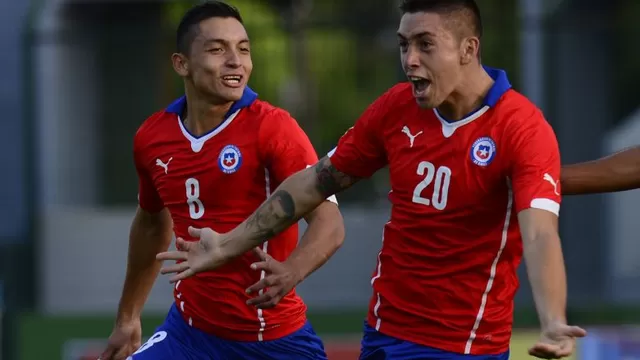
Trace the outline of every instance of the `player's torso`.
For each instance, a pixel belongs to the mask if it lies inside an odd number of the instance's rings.
[[[374,287],[381,298],[372,300],[372,317],[378,304],[384,330],[384,305],[395,309],[388,316],[403,316],[404,327],[422,329],[415,335],[424,340],[431,332],[440,334],[456,344],[463,344],[472,328],[484,299],[489,280],[493,289],[491,309],[501,308],[503,313],[489,315],[502,322],[506,315],[510,316],[512,296],[518,286],[514,271],[521,256],[521,246],[512,207],[508,178],[509,164],[504,155],[510,150],[503,147],[502,127],[490,115],[494,108],[489,108],[486,113],[467,120],[450,124],[440,119],[430,110],[420,110],[416,105],[407,107],[403,117],[387,123],[384,136],[390,174],[392,213],[390,222],[385,226],[383,250],[380,255],[380,263],[374,274],[375,283]],[[448,323],[448,331],[439,330],[441,321]]]
[[[408,116],[386,131],[385,135],[392,191],[388,194],[393,206],[390,226],[401,228],[404,233],[420,242],[418,248],[424,249],[424,256],[431,254],[438,259],[442,259],[442,255],[455,255],[456,259],[469,255],[470,250],[479,247],[498,247],[509,205],[508,162],[503,160],[505,149],[501,149],[502,136],[499,125],[488,123],[493,119],[488,116],[480,116],[472,121],[449,124],[438,119],[430,109],[422,111],[415,107],[415,116]],[[478,256],[478,251],[471,251],[473,258]]]
[[[177,115],[167,116],[154,132],[153,140],[149,143],[146,157],[154,185],[172,217],[176,236],[191,240],[187,230],[189,226],[211,228],[218,232],[228,232],[247,218],[270,194],[277,185],[271,178],[258,145],[259,128],[263,119],[260,113],[249,108],[231,116],[211,133],[198,137],[191,135],[184,127]],[[214,271],[200,274],[177,284],[175,288],[176,303],[186,318],[196,326],[224,337],[241,340],[258,340],[258,331],[265,331],[265,317],[270,318],[267,326],[279,326],[280,313],[304,314],[304,305],[294,292],[285,297],[277,307],[267,314],[245,304],[248,297],[244,289],[261,279],[261,273],[250,269],[250,265],[259,260],[253,253],[249,252]],[[293,226],[270,241],[268,252],[275,259],[284,260],[297,245],[297,226]]]
[[[181,130],[178,118],[167,125],[166,132],[171,135],[161,141],[150,151],[156,171],[152,174],[154,183],[165,205],[171,212],[177,236],[187,236],[185,229],[189,226],[206,226],[220,232],[229,231],[248,216],[267,197],[267,171],[261,161],[257,146],[257,131],[251,128],[259,125],[256,119],[247,118],[240,114],[221,131],[203,141],[205,137],[189,139]]]

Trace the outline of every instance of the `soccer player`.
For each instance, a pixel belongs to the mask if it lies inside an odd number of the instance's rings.
[[[560,179],[562,191],[562,195],[570,195],[615,192],[630,190],[640,188],[640,146],[636,146],[597,160],[564,166],[562,168]]]
[[[566,275],[558,231],[560,159],[556,136],[538,108],[511,87],[504,71],[480,65],[482,29],[480,13],[474,0],[404,0],[401,6],[402,16],[397,34],[402,65],[409,82],[397,84],[376,100],[341,138],[336,148],[311,168],[289,177],[254,214],[232,231],[220,234],[202,230],[200,244],[181,241],[182,251],[159,253],[158,259],[187,260],[165,269],[175,274],[170,281],[180,281],[208,269],[217,268],[283,230],[320,204],[329,195],[341,191],[387,166],[390,172],[392,212],[389,222],[384,225],[383,243],[371,281],[374,290],[362,342],[361,359],[449,359],[508,360],[515,292],[518,286],[516,270],[524,254],[542,330],[538,342],[528,351],[539,358],[560,358],[572,355],[576,338],[586,335],[583,329],[566,324]],[[260,282],[250,290],[264,289],[270,284]],[[257,298],[270,298],[268,290]]]
[[[298,227],[293,224],[255,252],[242,253],[223,267],[174,284],[175,301],[164,323],[148,341],[140,347],[141,336],[140,313],[161,265],[155,258],[157,253],[168,249],[173,231],[178,237],[187,239],[197,234],[189,225],[212,228],[222,232],[231,230],[249,216],[286,177],[317,162],[317,156],[306,135],[288,113],[261,100],[247,85],[252,69],[249,41],[238,10],[222,2],[212,1],[197,6],[186,13],[177,30],[177,53],[172,56],[173,68],[184,80],[186,95],[146,120],[135,135],[134,154],[139,180],[139,207],[132,224],[127,272],[115,327],[101,360],[126,358],[133,360],[234,359],[326,359],[322,343],[305,317],[306,307],[293,288],[335,252],[344,239],[344,227],[341,215],[333,197],[305,216],[309,226],[298,247]],[[270,282],[278,297],[258,308],[246,303],[252,297],[244,290],[261,279]],[[268,272],[249,268],[251,264],[260,260],[269,263]],[[303,255],[321,253],[323,257]]]

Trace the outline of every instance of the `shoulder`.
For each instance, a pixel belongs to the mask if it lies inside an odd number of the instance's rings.
[[[276,129],[280,127],[291,126],[297,126],[297,122],[291,114],[286,110],[276,106],[266,101],[260,100],[256,100],[248,109],[249,114],[257,121],[259,122],[259,127],[261,130],[266,129]]]
[[[152,142],[157,135],[162,133],[162,128],[171,120],[168,118],[174,118],[173,114],[168,114],[165,110],[161,110],[148,117],[139,127],[134,137],[134,146],[136,150],[139,150]]]
[[[512,89],[505,93],[503,97],[496,106],[496,115],[499,116],[501,121],[505,121],[509,124],[518,125],[524,125],[531,122],[546,122],[546,121],[542,112],[537,106],[526,97],[515,90]]]
[[[497,123],[503,128],[508,138],[519,134],[523,135],[527,133],[536,132],[541,130],[554,132],[551,126],[545,118],[543,112],[532,102],[526,97],[520,93],[514,90],[509,90],[503,97],[497,105],[495,111],[494,116],[498,117]]]
[[[385,128],[385,124],[390,121],[394,123],[396,118],[406,111],[415,110],[417,105],[413,96],[411,84],[407,82],[403,82],[395,85],[389,89],[376,99],[367,109],[360,120],[367,122],[369,126]]]
[[[263,120],[269,120],[279,118],[292,118],[291,114],[287,111],[268,102],[263,100],[255,100],[249,108],[248,106],[248,110],[251,114],[260,118]]]
[[[382,95],[376,100],[377,105],[383,109],[388,110],[395,110],[412,104],[415,105],[415,100],[412,93],[412,87],[410,83],[406,82],[402,82],[395,85],[389,89]]]
[[[499,118],[497,123],[501,126],[496,127],[497,131],[501,134],[501,142],[508,151],[512,159],[517,162],[521,161],[522,157],[529,158],[533,157],[537,153],[546,153],[555,149],[557,150],[557,140],[554,130],[545,118],[542,112],[539,108],[523,95],[513,90],[511,90],[499,104],[496,108],[496,114]]]

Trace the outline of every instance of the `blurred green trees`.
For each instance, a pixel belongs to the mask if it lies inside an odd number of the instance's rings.
[[[370,0],[229,0],[228,2],[240,9],[252,43],[252,52],[254,67],[250,85],[262,98],[286,109],[294,115],[309,135],[320,155],[330,150],[347,128],[351,126],[366,107],[387,89],[404,78],[400,67],[395,34],[400,16],[396,0],[377,0],[375,7]],[[510,74],[511,79],[517,86],[518,52],[518,20],[516,0],[483,0],[482,5],[485,29],[483,44],[483,60],[489,65],[505,68]],[[376,181],[358,185],[354,197],[362,200],[366,198],[375,199],[387,191],[386,174],[379,174]],[[199,1],[178,1],[166,3],[167,31],[171,36],[185,11]],[[172,97],[182,92],[182,82],[173,75],[174,90]]]
[[[252,42],[254,69],[251,85],[262,98],[290,110],[306,129],[320,152],[328,150],[354,121],[369,103],[396,82],[402,80],[394,34],[399,16],[395,0],[379,0],[375,6],[368,0],[341,1],[337,0],[309,1],[310,9],[299,27],[294,27],[296,15],[294,6],[299,0],[228,0],[242,12]],[[483,45],[483,59],[489,64],[507,69],[513,78],[517,69],[517,20],[516,1],[484,0],[482,6],[486,34]],[[186,10],[198,1],[168,2],[166,8],[168,23],[174,28]],[[301,46],[305,56],[296,56],[296,46]],[[178,92],[182,91],[180,82],[176,82]]]

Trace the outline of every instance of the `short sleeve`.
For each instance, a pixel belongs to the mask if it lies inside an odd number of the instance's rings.
[[[516,213],[531,208],[546,210],[559,215],[561,199],[560,178],[561,163],[558,143],[554,131],[538,110],[535,115],[517,126],[513,126],[513,130],[506,135],[511,142],[511,180],[515,203]]]
[[[151,177],[142,159],[142,151],[139,144],[140,140],[137,134],[134,143],[134,161],[138,178],[138,202],[140,207],[144,210],[151,213],[158,212],[164,208],[164,204],[159,195],[154,185]]]
[[[259,133],[259,140],[260,152],[270,174],[277,184],[279,184],[292,175],[313,165],[318,162],[317,154],[308,137],[299,125],[296,120],[283,110],[278,109],[271,112],[268,116],[262,123]],[[327,200],[338,203],[333,196]]]
[[[284,111],[274,109],[262,123],[259,134],[260,151],[269,171],[273,179],[280,183],[293,174],[311,165],[315,164],[318,160],[317,155],[307,136],[296,121],[289,114]]]
[[[384,144],[381,138],[381,124],[386,112],[388,92],[370,105],[351,128],[341,137],[336,148],[328,154],[331,160],[332,165],[341,172],[355,177],[368,178],[380,169],[386,166],[387,162]]]

